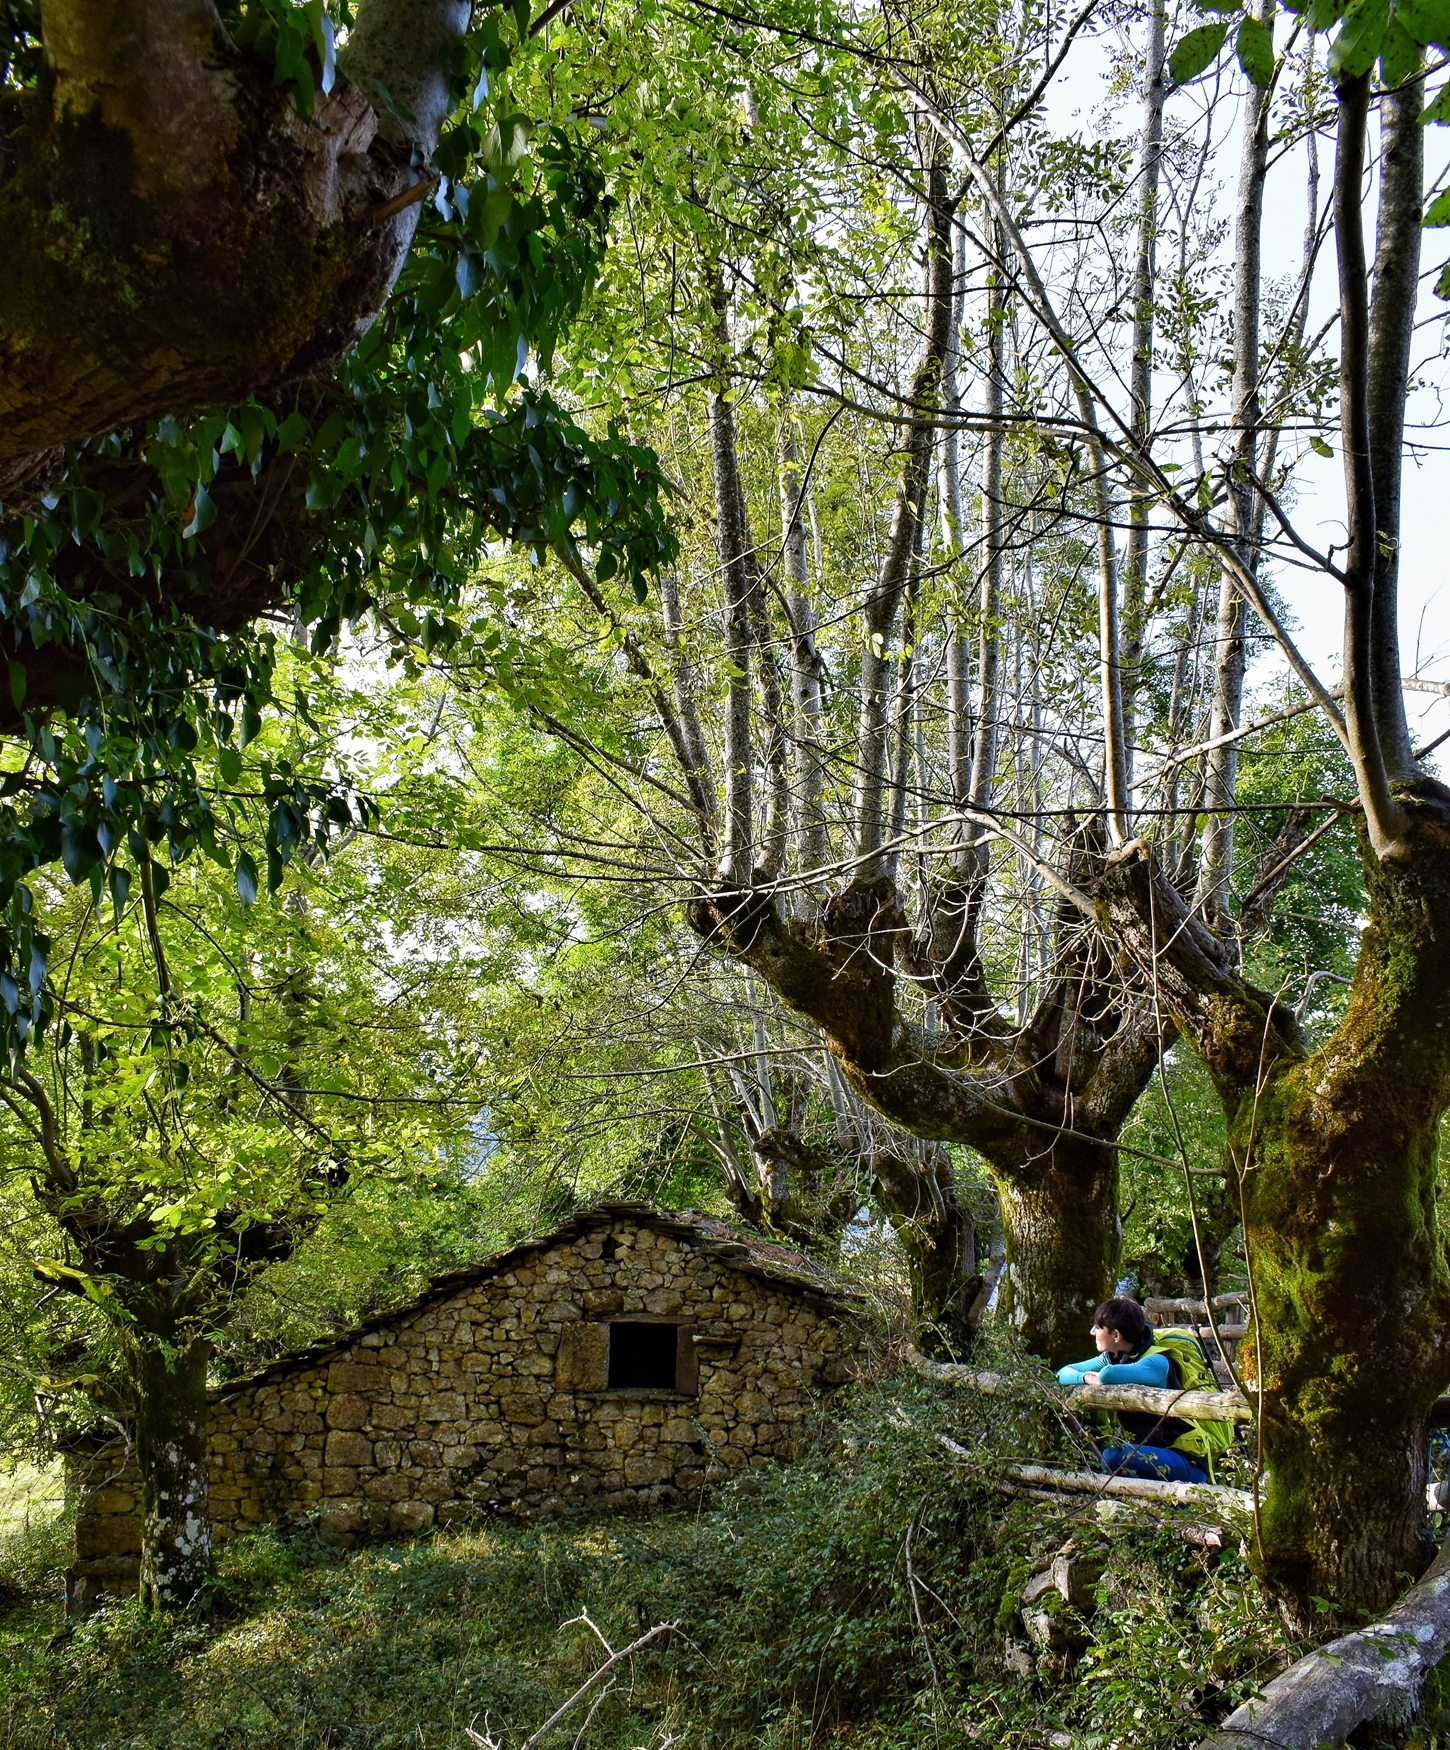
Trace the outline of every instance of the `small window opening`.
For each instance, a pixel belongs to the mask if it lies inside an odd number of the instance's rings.
[[[667,1390],[676,1390],[677,1326],[634,1322],[621,1322],[610,1325],[608,1388],[645,1388]]]

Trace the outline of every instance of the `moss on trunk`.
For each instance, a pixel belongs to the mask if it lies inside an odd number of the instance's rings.
[[[1101,944],[1073,925],[1068,963],[1024,1028],[1008,1024],[986,990],[942,991],[947,1024],[930,1034],[904,1017],[898,1007],[895,966],[899,956],[922,985],[939,976],[928,943],[911,941],[894,883],[882,878],[842,889],[816,919],[789,918],[767,893],[701,893],[690,904],[689,919],[702,938],[752,967],[790,1007],[818,1024],[831,1040],[843,1075],[859,1098],[915,1137],[970,1146],[989,1164],[1002,1194],[1013,1278],[1008,1303],[1029,1345],[1053,1361],[1079,1356],[1091,1311],[1109,1290],[1119,1251],[1116,1154],[1111,1145],[1155,1068],[1164,1038],[1141,993],[1126,993]],[[932,1243],[912,1264],[918,1319],[930,1324],[934,1308],[950,1303],[951,1267],[943,1263],[958,1241],[934,1237],[929,1223],[919,1229]],[[937,1195],[925,1177],[909,1193],[886,1191],[878,1200],[887,1213],[930,1208]]]
[[[171,1608],[192,1597],[208,1576],[212,1564],[207,1456],[207,1365],[211,1350],[206,1340],[195,1338],[176,1346],[143,1332],[130,1332],[124,1338],[126,1370],[142,1490],[142,1538],[140,1588],[143,1601],[151,1608]]]
[[[207,403],[232,401],[327,367],[365,330],[386,297],[410,242],[419,209],[405,200],[420,178],[404,151],[380,140],[369,98],[342,78],[306,121],[266,67],[233,46],[208,5],[198,25],[202,41],[170,39],[165,4],[150,0],[158,39],[171,41],[170,57],[144,54],[144,32],[83,31],[65,42],[79,63],[61,65],[51,86],[0,95],[0,215],[7,243],[0,265],[0,480],[7,489],[45,474],[41,459],[59,444]]]
[[[1091,1318],[1097,1306],[1111,1293],[1120,1251],[1121,1228],[1117,1204],[1118,1170],[1115,1150],[1059,1140],[1040,1159],[993,1170],[1005,1221],[1006,1263],[1002,1293],[1003,1310],[1031,1349],[1057,1367],[1091,1352]]]
[[[960,1353],[972,1339],[971,1309],[982,1280],[976,1272],[975,1230],[970,1215],[958,1195],[952,1166],[946,1149],[931,1145],[914,1160],[899,1151],[872,1157],[877,1203],[890,1219],[907,1259],[917,1344],[929,1356]]]
[[[1102,917],[1127,951],[1145,967],[1159,943],[1158,986],[1214,1076],[1223,1101],[1255,1292],[1257,1392],[1262,1394],[1261,1437],[1268,1478],[1260,1524],[1263,1571],[1291,1608],[1309,1621],[1318,1596],[1349,1610],[1382,1608],[1425,1561],[1424,1430],[1429,1405],[1450,1380],[1450,1285],[1436,1213],[1439,1134],[1450,1099],[1450,806],[1429,788],[1402,797],[1412,819],[1404,853],[1382,863],[1360,833],[1369,918],[1344,1019],[1322,1050],[1306,1056],[1291,1015],[1238,978],[1228,959],[1192,922],[1144,848],[1132,846],[1099,886]]]
[[[1264,1555],[1276,1583],[1301,1602],[1316,1593],[1355,1607],[1378,1609],[1403,1589],[1402,1574],[1420,1572],[1428,1553],[1424,1500],[1425,1420],[1430,1404],[1450,1380],[1450,1285],[1436,1213],[1439,1132],[1450,1097],[1450,845],[1431,832],[1412,861],[1382,865],[1363,847],[1370,916],[1344,1020],[1326,1047],[1301,1063],[1282,1066],[1260,1093],[1241,1092],[1229,1134],[1242,1174],[1243,1206],[1262,1329],[1258,1347],[1265,1400],[1263,1439],[1271,1480],[1263,1518]]]

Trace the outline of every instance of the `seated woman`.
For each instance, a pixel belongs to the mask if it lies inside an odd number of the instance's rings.
[[[1092,1330],[1098,1353],[1090,1359],[1058,1369],[1059,1384],[1078,1387],[1094,1376],[1104,1385],[1132,1385],[1180,1391],[1185,1387],[1178,1362],[1165,1346],[1157,1344],[1142,1305],[1125,1297],[1115,1297],[1102,1304],[1094,1314]],[[1195,1424],[1168,1416],[1121,1410],[1114,1418],[1128,1440],[1104,1449],[1103,1464],[1110,1473],[1154,1480],[1203,1483],[1211,1479],[1201,1460],[1205,1455],[1203,1434]]]

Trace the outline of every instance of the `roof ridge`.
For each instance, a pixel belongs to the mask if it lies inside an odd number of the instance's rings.
[[[209,1389],[208,1401],[216,1402],[300,1368],[313,1365],[381,1327],[410,1319],[469,1285],[485,1280],[522,1261],[528,1254],[568,1240],[589,1224],[623,1215],[637,1217],[641,1225],[662,1226],[677,1233],[690,1233],[701,1248],[727,1267],[843,1305],[864,1298],[805,1254],[763,1236],[754,1242],[723,1219],[698,1210],[671,1212],[638,1200],[605,1200],[580,1208],[545,1233],[531,1236],[478,1263],[439,1275],[413,1300],[369,1317],[349,1329]],[[704,1221],[723,1228],[725,1238],[707,1231]]]

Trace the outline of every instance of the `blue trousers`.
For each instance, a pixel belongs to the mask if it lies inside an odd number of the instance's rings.
[[[1108,1473],[1151,1480],[1204,1483],[1209,1480],[1206,1470],[1187,1455],[1175,1449],[1138,1444],[1105,1449],[1103,1453],[1104,1466]]]

